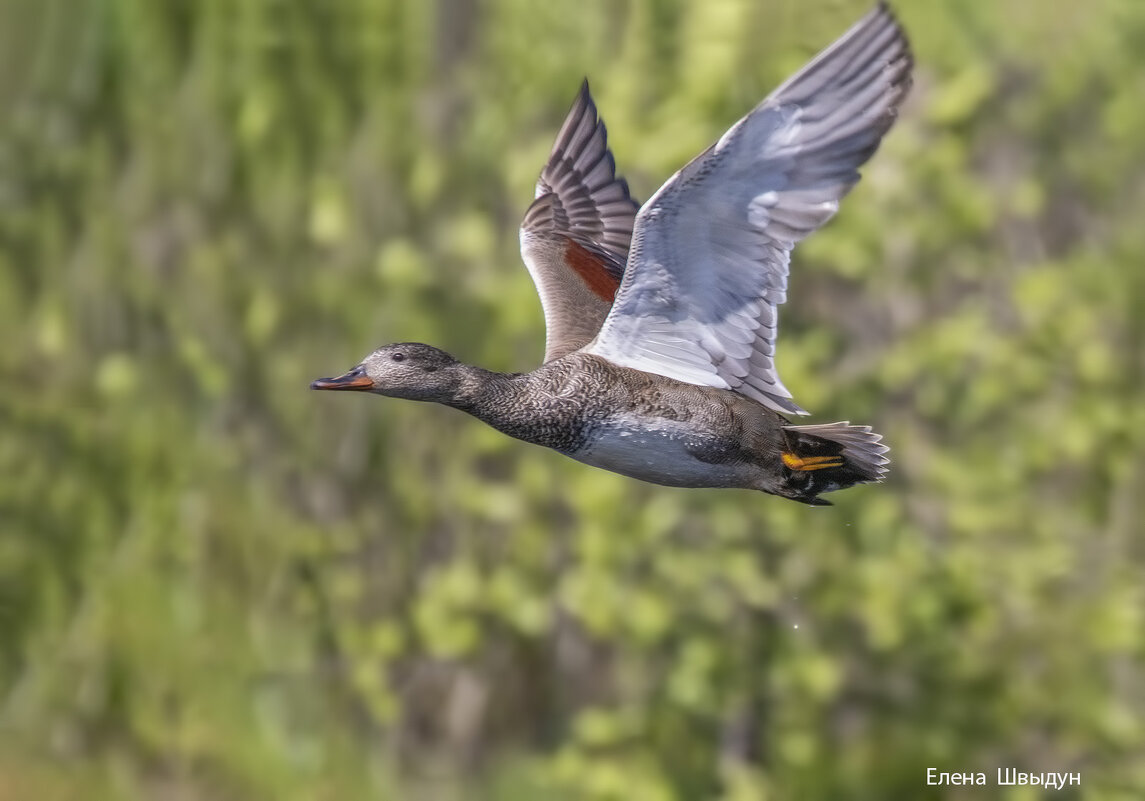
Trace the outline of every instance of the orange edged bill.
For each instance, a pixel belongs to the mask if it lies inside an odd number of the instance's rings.
[[[321,390],[341,390],[368,391],[374,389],[374,383],[366,374],[365,369],[360,365],[341,376],[317,379],[310,384],[310,389]]]

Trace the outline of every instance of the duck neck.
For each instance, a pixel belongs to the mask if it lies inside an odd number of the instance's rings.
[[[552,409],[547,409],[543,400],[547,393],[542,392],[536,374],[498,373],[467,365],[463,367],[464,373],[454,400],[448,404],[481,420],[492,427],[511,437],[552,447],[560,447],[564,441],[551,440],[555,433],[552,429]]]
[[[462,364],[458,366],[460,374],[456,390],[446,404],[463,411],[495,426],[497,417],[513,406],[520,393],[519,380],[521,374],[495,372],[472,365]]]

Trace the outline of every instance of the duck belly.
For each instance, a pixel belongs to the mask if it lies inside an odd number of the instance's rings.
[[[750,487],[761,469],[745,459],[739,445],[710,431],[696,429],[695,423],[619,416],[597,425],[589,432],[584,445],[568,455],[580,462],[627,476],[662,485],[680,487]]]

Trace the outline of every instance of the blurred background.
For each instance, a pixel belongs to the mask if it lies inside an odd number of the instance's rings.
[[[796,251],[778,361],[786,382],[817,423],[848,418],[883,431],[895,457],[888,483],[834,494],[835,507],[817,510],[753,492],[672,490],[638,483],[511,440],[448,408],[308,391],[310,379],[342,372],[385,341],[424,340],[491,369],[530,370],[543,354],[543,315],[518,253],[517,229],[538,172],[583,76],[590,78],[620,167],[641,199],[869,8],[860,0],[487,0],[288,2],[284,0],[4,0],[0,11],[0,799],[589,799],[674,800],[1137,799],[1145,798],[1145,228],[1145,5],[1133,0],[1064,4],[903,0],[895,5],[917,53],[916,86],[902,117],[835,220]],[[1083,785],[1062,793],[996,785],[996,769],[1080,772]],[[927,787],[927,768],[987,774],[986,787]]]

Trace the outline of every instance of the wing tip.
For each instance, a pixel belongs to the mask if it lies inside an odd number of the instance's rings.
[[[798,83],[801,77],[837,57],[852,58],[858,54],[865,54],[865,64],[874,59],[885,59],[883,76],[890,87],[899,88],[904,96],[911,84],[911,74],[914,58],[909,38],[894,9],[884,0],[880,0],[876,5],[837,39],[828,45],[803,68],[774,92],[773,96]],[[875,52],[865,53],[866,48],[885,36],[887,41],[882,42]],[[893,106],[902,98],[896,97]]]
[[[872,23],[877,21],[880,27],[893,31],[893,39],[884,49],[895,49],[899,50],[888,63],[888,68],[894,72],[896,76],[892,81],[892,85],[901,85],[908,89],[911,83],[911,69],[915,62],[912,48],[904,27],[901,22],[898,15],[886,0],[879,0],[876,6],[868,16],[872,18]],[[861,20],[860,26],[865,27]]]

